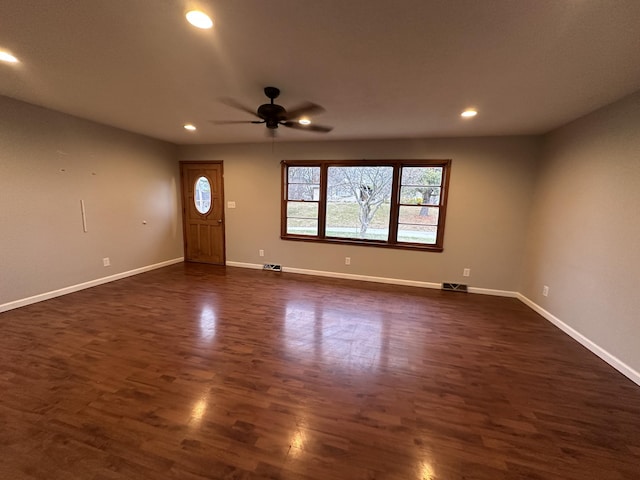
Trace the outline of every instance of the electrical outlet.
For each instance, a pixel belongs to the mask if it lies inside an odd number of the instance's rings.
[[[350,265],[351,263],[351,258],[349,257],[345,257],[345,265]]]
[[[262,249],[259,250],[259,255],[260,257],[264,257],[264,250]]]
[[[547,297],[549,293],[549,287],[545,285],[544,287],[543,285],[542,294],[543,296]]]
[[[103,266],[106,267],[110,266],[110,258],[108,257],[104,257],[103,260]]]
[[[463,276],[465,277],[469,277],[470,275],[470,268],[464,268],[463,272]]]

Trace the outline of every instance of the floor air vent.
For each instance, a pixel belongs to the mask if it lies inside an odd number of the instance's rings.
[[[468,289],[466,284],[450,283],[443,282],[442,285],[442,290],[451,291],[462,292],[467,293]]]
[[[263,270],[273,271],[280,272],[282,271],[282,266],[278,264],[264,264],[263,266]]]

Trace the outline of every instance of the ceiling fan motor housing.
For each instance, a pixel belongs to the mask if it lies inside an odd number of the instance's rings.
[[[293,108],[290,112],[280,105],[274,103],[274,99],[280,95],[280,89],[270,86],[264,88],[265,95],[270,99],[270,103],[260,105],[255,112],[251,109],[232,99],[227,98],[222,102],[229,106],[250,114],[259,118],[259,121],[255,120],[240,121],[214,122],[219,124],[230,123],[243,123],[264,124],[270,131],[273,136],[277,128],[281,125],[288,128],[324,133],[331,131],[332,127],[318,125],[300,124],[297,120],[303,117],[316,113],[323,113],[325,109],[318,105],[310,102],[306,102]]]
[[[259,117],[265,120],[267,128],[271,128],[273,129],[278,128],[279,122],[286,120],[286,110],[282,106],[275,104],[263,104],[258,108],[257,113]]]

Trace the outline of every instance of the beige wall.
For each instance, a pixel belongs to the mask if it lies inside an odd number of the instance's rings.
[[[285,267],[391,278],[423,282],[463,282],[481,288],[516,291],[519,284],[524,243],[539,142],[533,137],[484,138],[378,141],[276,143],[273,147],[268,140],[261,144],[179,146],[179,157],[183,160],[224,160],[226,201],[236,201],[237,209],[226,209],[226,235],[227,261],[257,264],[280,263]],[[408,159],[452,158],[449,201],[443,253],[420,252],[367,247],[286,241],[280,239],[280,159],[359,159],[397,158]],[[461,277],[465,266],[473,270],[470,278]],[[297,132],[283,131],[282,136],[295,136]],[[345,256],[351,257],[351,266],[344,265]],[[265,249],[265,258],[258,257],[258,250]]]
[[[640,295],[638,291],[640,275],[640,92],[552,132],[545,137],[540,170],[534,194],[533,206],[521,292],[526,296],[597,345],[636,371],[640,371]],[[548,298],[541,295],[543,284],[550,287]]]
[[[175,146],[6,98],[0,96],[0,305],[44,293],[176,258],[182,256],[182,235],[179,204],[179,173],[176,161]],[[83,234],[80,199],[85,201],[88,232]],[[105,268],[102,262],[103,257],[110,257],[112,266]]]

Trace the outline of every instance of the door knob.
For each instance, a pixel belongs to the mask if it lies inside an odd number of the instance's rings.
[[[219,218],[218,223],[222,223],[222,219],[220,219]]]

